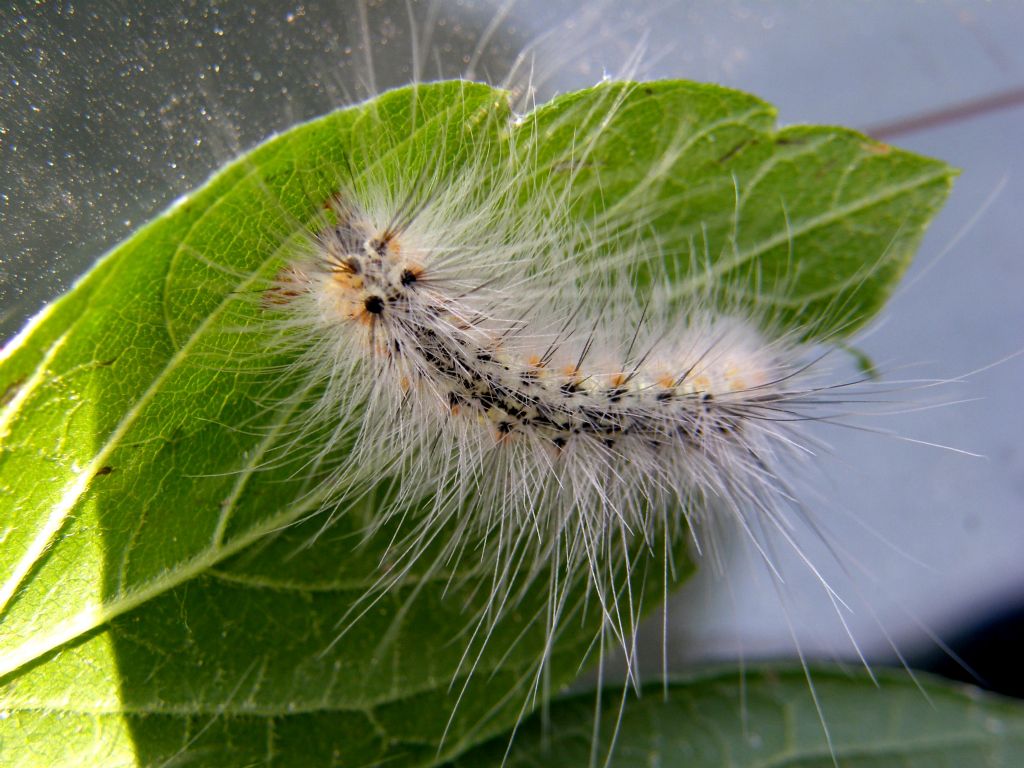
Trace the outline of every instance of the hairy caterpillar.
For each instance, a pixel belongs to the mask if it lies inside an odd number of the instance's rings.
[[[653,328],[649,319],[651,315],[658,316],[659,312],[665,315],[678,311],[665,309],[669,302],[663,298],[666,291],[659,280],[648,280],[642,283],[637,279],[637,290],[627,290],[626,285],[616,285],[606,289],[602,284],[600,275],[611,272],[627,275],[621,282],[628,283],[634,282],[633,277],[614,260],[607,258],[592,269],[574,262],[572,268],[559,276],[568,279],[567,275],[571,275],[581,285],[601,285],[600,293],[612,296],[614,305],[625,320],[625,325],[634,331],[642,327]],[[758,325],[764,324],[767,329],[768,338],[773,338],[773,320],[769,317],[760,317],[755,313],[751,313],[748,307],[733,305],[728,301],[723,302],[712,292],[704,296],[698,290],[689,294],[696,307],[694,313],[695,317],[717,315],[745,318],[746,322]],[[286,323],[289,312],[298,306],[298,301],[291,303],[289,297],[291,279],[286,271],[281,274],[281,281],[260,294],[260,300],[264,305],[261,311],[268,317],[273,316],[280,325]],[[345,183],[351,180],[347,176],[339,186],[341,199],[356,202],[362,210],[357,219],[372,223],[371,214],[378,213],[383,210],[394,209],[396,201],[391,199],[375,207],[371,195],[367,195],[365,189],[360,189],[358,183]],[[601,327],[602,338],[606,341],[616,354],[608,354],[609,360],[602,361],[594,357],[589,358],[589,371],[607,372],[621,362],[622,343],[615,341],[630,334],[626,331],[613,328]],[[575,252],[588,252],[590,248],[589,244],[596,239],[599,243],[604,236],[603,233],[586,232],[580,233],[569,232],[560,234],[549,232],[541,239],[548,243],[568,242],[576,244]],[[460,180],[463,187],[468,186],[474,176],[470,174],[455,180],[446,179],[433,184],[428,180],[423,180],[414,188],[419,189],[422,197],[431,197],[426,191],[450,188],[458,185]],[[549,318],[545,318],[543,313],[535,313],[530,319],[536,322],[540,334],[547,343],[539,345],[542,351],[546,350],[552,339],[556,338],[560,326],[551,327]],[[633,260],[633,254],[637,253],[638,247],[628,234],[616,243],[613,249],[622,260]],[[351,480],[355,481],[354,487],[358,488],[362,479],[358,473],[373,471],[375,468],[370,461],[365,467],[356,463],[354,455],[349,467],[356,466],[358,470],[355,476],[340,474],[332,479],[335,485],[343,481]],[[473,210],[473,199],[448,194],[447,204],[462,212]],[[530,361],[531,345],[518,340],[519,343],[513,344],[517,365]],[[318,232],[326,233],[330,218],[336,219],[338,214],[336,210],[324,214],[323,222],[317,222],[310,230],[314,235]],[[599,305],[589,306],[585,310],[608,318],[610,325],[613,312],[604,308],[598,313]],[[558,310],[571,314],[571,308],[580,304],[580,299],[576,294]],[[403,504],[396,504],[396,499],[392,497],[383,504],[375,506],[375,509],[391,509],[400,508]],[[315,431],[315,424],[326,425],[330,421],[306,421],[305,435],[310,436],[310,430]],[[546,289],[535,295],[550,296],[552,300],[557,299],[557,292],[542,283],[541,287]],[[541,211],[533,218],[535,222],[549,223],[552,219]],[[581,339],[594,328],[593,323],[587,325],[580,322]],[[656,258],[649,249],[639,248],[639,252],[647,259]],[[291,367],[289,380],[293,381],[296,374],[301,374],[303,368]],[[572,349],[573,341],[562,339],[561,346],[566,350]],[[118,478],[124,467],[118,466],[108,478]],[[493,443],[494,435],[486,429],[486,423],[482,434]],[[421,492],[422,488],[413,483],[411,493],[415,495]],[[297,265],[306,264],[300,253],[293,262]],[[430,556],[421,562],[436,562],[432,553],[424,553]],[[649,303],[648,316],[641,324],[640,318],[645,315],[644,309]],[[490,587],[490,582],[482,580],[481,591]],[[493,212],[494,205],[484,205],[485,210]],[[362,164],[366,159],[357,155],[356,162]],[[731,210],[731,206],[725,205],[721,210],[727,213]],[[330,536],[331,528],[327,526],[324,538]],[[419,530],[407,526],[404,530],[412,532]],[[556,311],[552,313],[555,317],[565,317]],[[560,263],[567,263],[571,260],[563,258]],[[784,589],[788,592],[791,586],[787,583]],[[378,185],[383,186],[385,182],[378,179]],[[538,288],[536,283],[531,286],[531,290]],[[492,337],[497,331],[491,329],[490,333]],[[547,449],[554,452],[556,445]],[[745,225],[745,221],[741,216],[740,223]],[[300,441],[296,441],[295,445],[301,447]],[[318,198],[317,203],[323,202],[323,198]],[[814,562],[819,562],[819,558],[813,557]],[[224,366],[230,371],[230,363]],[[434,222],[439,226],[445,222]],[[702,537],[702,541],[707,541],[707,537]],[[669,357],[681,357],[673,354]],[[387,379],[393,383],[396,379]],[[479,550],[473,550],[474,556]],[[330,359],[329,355],[322,359]],[[786,347],[785,343],[779,347]],[[833,380],[846,380],[842,378]],[[628,625],[628,620],[623,623]],[[699,253],[699,247],[695,250]],[[550,367],[545,370],[551,371]]]
[[[771,466],[804,449],[793,426],[836,397],[832,386],[816,386],[792,334],[772,337],[739,313],[724,316],[707,294],[669,301],[672,285],[655,286],[641,302],[629,282],[603,275],[600,251],[558,218],[523,221],[504,212],[506,189],[477,192],[473,173],[426,188],[390,195],[373,186],[359,199],[346,189],[330,202],[327,216],[299,259],[288,266],[268,295],[300,356],[295,366],[308,379],[302,390],[321,393],[294,451],[311,435],[327,435],[326,446],[354,442],[346,458],[325,483],[347,489],[362,472],[371,478],[395,473],[401,484],[400,497],[379,512],[378,526],[426,496],[429,510],[403,538],[402,562],[414,561],[454,521],[457,529],[443,543],[439,563],[454,560],[475,540],[495,579],[493,605],[505,604],[515,571],[560,561],[569,579],[583,569],[622,642],[628,644],[638,609],[617,604],[624,591],[610,574],[624,542],[636,539],[649,545],[685,522],[695,524],[709,502],[752,532],[765,524],[785,530],[779,507],[784,485]],[[611,264],[640,264],[651,253],[612,251]]]
[[[770,311],[793,279],[756,260],[727,280],[720,277],[707,245],[680,248],[659,237],[657,224],[681,198],[658,195],[660,179],[650,172],[589,218],[572,214],[601,182],[592,172],[606,131],[614,136],[621,111],[663,93],[685,94],[687,86],[653,83],[597,87],[585,112],[570,111],[558,121],[577,129],[570,156],[538,166],[547,129],[521,118],[516,141],[461,147],[453,171],[421,149],[399,153],[408,170],[378,169],[358,143],[342,164],[340,188],[301,231],[275,278],[258,295],[260,332],[272,331],[273,351],[289,361],[273,383],[290,382],[296,394],[281,401],[287,413],[306,403],[279,455],[310,477],[310,508],[331,511],[308,544],[331,532],[330,522],[384,480],[388,488],[372,505],[363,535],[386,533],[385,571],[339,624],[339,639],[390,592],[402,590],[408,576],[477,584],[460,674],[471,676],[496,627],[539,590],[547,599],[534,618],[553,646],[565,622],[589,601],[600,608],[599,637],[607,630],[626,656],[628,674],[636,674],[636,626],[649,602],[639,585],[667,593],[684,531],[715,560],[717,530],[736,523],[774,570],[773,537],[817,573],[799,540],[804,512],[788,485],[786,470],[817,450],[805,422],[833,422],[877,392],[862,379],[829,379],[814,343],[861,321],[837,298],[804,325]],[[539,656],[527,690],[538,692],[547,661],[546,650]],[[882,268],[870,262],[851,278],[855,290]],[[838,611],[845,603],[823,576],[818,578]],[[749,289],[764,284],[774,285],[774,305]],[[653,162],[661,170],[676,162],[671,150]],[[416,88],[392,98],[418,101]]]

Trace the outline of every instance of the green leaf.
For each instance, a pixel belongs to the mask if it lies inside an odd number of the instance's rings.
[[[510,727],[519,717],[538,657],[550,653],[549,682],[555,689],[578,674],[599,623],[599,613],[578,589],[550,650],[543,623],[548,587],[542,578],[499,623],[468,678],[466,624],[484,600],[470,577],[453,581],[417,571],[339,638],[339,623],[380,576],[391,529],[364,543],[360,535],[374,499],[338,515],[311,515],[306,478],[275,458],[287,449],[292,411],[268,406],[266,338],[257,333],[259,302],[243,301],[283,267],[297,234],[310,226],[353,168],[409,184],[426,172],[498,167],[511,149],[536,163],[536,174],[522,176],[521,205],[543,204],[567,189],[577,225],[655,239],[681,294],[714,280],[731,304],[746,302],[811,336],[847,332],[877,311],[910,258],[924,227],[949,190],[952,172],[942,163],[888,148],[842,128],[774,128],[772,107],[745,94],[705,85],[664,82],[639,85],[609,83],[555,100],[524,120],[513,120],[504,94],[481,84],[443,83],[398,91],[298,127],[250,152],[102,259],[67,295],[44,310],[0,355],[0,705],[0,764],[74,764],[86,753],[109,765],[165,763],[306,765],[433,764]],[[655,563],[646,604],[661,595],[661,566]],[[677,579],[690,571],[680,538]]]
[[[878,673],[878,686],[865,673],[849,674],[829,667],[810,670],[821,713],[816,707],[802,668],[762,666],[744,671],[733,668],[707,671],[669,684],[645,686],[639,699],[630,695],[620,716],[621,690],[606,689],[597,726],[596,752],[592,755],[595,731],[595,697],[591,693],[552,702],[547,722],[537,715],[521,725],[509,752],[509,737],[500,737],[456,759],[449,768],[512,768],[601,765],[611,768],[816,768],[935,768],[939,766],[981,768],[1015,768],[1024,754],[1024,704],[925,676],[916,683],[907,673],[889,669]],[[821,720],[827,723],[831,747]]]

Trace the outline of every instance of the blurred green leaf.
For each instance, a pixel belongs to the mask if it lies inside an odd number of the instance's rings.
[[[595,696],[588,694],[552,702],[547,723],[536,715],[520,727],[510,752],[508,737],[500,737],[460,757],[449,768],[511,768],[606,765],[610,768],[835,768],[969,768],[1017,768],[1024,753],[1024,704],[925,676],[917,683],[904,671],[880,670],[877,684],[863,671],[851,674],[832,668],[814,668],[810,673],[821,710],[819,715],[803,669],[765,665],[742,671],[736,668],[713,670],[675,681],[666,688],[659,685],[646,686],[640,699],[630,696],[620,716],[621,690],[605,690],[595,738]],[[831,747],[822,722],[827,723]]]

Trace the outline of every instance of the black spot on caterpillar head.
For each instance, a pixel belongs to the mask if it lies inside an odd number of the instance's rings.
[[[378,315],[382,313],[384,306],[384,300],[379,296],[371,294],[364,301],[364,308],[366,312],[374,315]]]
[[[401,273],[400,280],[402,286],[407,287],[413,284],[417,281],[418,277],[415,272],[409,269],[406,269]]]
[[[373,238],[366,242],[367,251],[382,259],[388,248],[388,244],[390,239],[387,235],[383,237]]]

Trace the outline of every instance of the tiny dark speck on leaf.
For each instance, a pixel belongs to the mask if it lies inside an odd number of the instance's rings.
[[[104,476],[110,474],[114,471],[113,467],[109,465],[105,465],[98,470],[95,474],[94,477]]]
[[[732,158],[750,143],[749,141],[742,141],[733,147],[718,159],[718,163],[722,163]]]
[[[21,378],[9,384],[0,395],[0,406],[5,406],[12,400],[24,382],[24,378]]]

